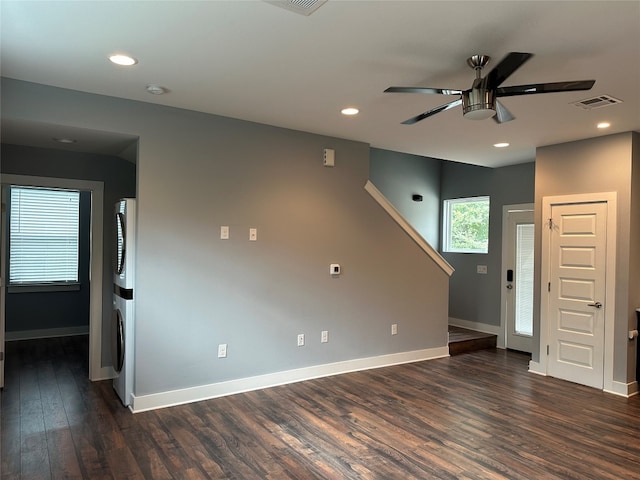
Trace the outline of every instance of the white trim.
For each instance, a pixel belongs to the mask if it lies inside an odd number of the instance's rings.
[[[439,253],[439,252],[430,245],[418,231],[416,231],[404,217],[388,200],[375,186],[370,180],[365,184],[365,189],[374,199],[418,245],[448,276],[451,276],[455,270]]]
[[[89,349],[89,378],[93,381],[100,379],[102,375],[101,359],[102,355],[102,316],[103,294],[102,290],[103,284],[103,223],[104,201],[104,183],[100,181],[93,181],[20,175],[2,174],[2,184],[75,189],[86,191],[91,191],[91,245],[90,278]]]
[[[628,398],[629,397],[634,396],[638,394],[638,385],[637,381],[626,383],[614,381],[612,383],[612,389],[604,389],[605,392]]]
[[[135,413],[199,401],[261,389],[339,374],[384,367],[445,357],[449,356],[448,346],[440,347],[345,361],[285,371],[188,388],[140,396],[132,395],[132,400],[131,410]]]
[[[547,376],[546,371],[546,367],[544,370],[539,362],[534,362],[532,359],[529,363],[529,372],[535,374],[543,376]]]
[[[89,325],[84,326],[66,327],[43,329],[39,329],[19,331],[6,332],[6,341],[12,341],[36,339],[56,337],[60,337],[80,335],[85,335],[89,334]]]
[[[484,333],[495,335],[497,335],[497,343],[496,347],[503,349],[505,348],[505,330],[499,325],[492,325],[450,317],[449,318],[449,325],[465,328]]]
[[[534,212],[534,203],[520,204],[504,205],[502,210],[502,232],[501,281],[501,309],[500,318],[503,341],[502,348],[508,348],[507,335],[507,324],[506,320],[507,312],[506,306],[507,300],[507,290],[503,287],[507,285],[506,276],[506,267],[509,262],[507,244],[509,240],[508,221],[508,217],[510,213],[521,212]],[[533,223],[535,224],[535,217]],[[535,331],[534,338],[535,340]]]
[[[548,360],[546,349],[548,342],[550,323],[548,316],[548,308],[550,296],[546,286],[549,280],[550,244],[550,229],[542,228],[545,220],[551,217],[551,210],[554,205],[560,205],[592,203],[607,203],[606,274],[605,313],[603,381],[603,390],[612,393],[619,391],[615,386],[613,378],[614,356],[614,341],[616,293],[616,243],[615,239],[617,230],[617,192],[603,192],[599,193],[552,196],[542,197],[541,233],[542,237],[541,247],[540,308],[540,331],[539,360],[540,372],[546,375],[548,371]]]

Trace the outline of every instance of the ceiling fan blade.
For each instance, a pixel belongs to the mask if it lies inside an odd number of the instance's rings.
[[[493,117],[494,121],[499,124],[507,122],[515,119],[515,117],[503,104],[496,100],[495,105],[496,109],[496,113]]]
[[[390,87],[383,91],[389,93],[412,93],[431,94],[454,95],[458,95],[462,94],[462,90],[446,89],[433,88],[421,87]]]
[[[485,84],[487,89],[492,90],[496,88],[501,84],[512,74],[528,60],[534,55],[530,53],[511,52],[504,57],[487,75],[485,78],[486,83]]]
[[[571,81],[522,85],[497,88],[496,93],[497,97],[523,95],[571,91],[590,90],[595,83],[595,80],[583,80],[579,81]]]
[[[462,99],[459,99],[452,102],[440,106],[409,119],[402,122],[402,124],[411,125],[416,123],[426,118],[434,115],[441,112],[455,107],[462,104]]]

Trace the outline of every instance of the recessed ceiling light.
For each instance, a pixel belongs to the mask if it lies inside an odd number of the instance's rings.
[[[355,115],[359,113],[359,111],[357,108],[353,107],[348,107],[343,109],[342,108],[341,112],[343,115],[347,115],[350,116]]]
[[[597,124],[597,128],[600,129],[605,129],[610,127],[610,123],[608,122],[601,122]]]
[[[136,59],[132,57],[126,55],[120,54],[115,54],[108,57],[111,62],[118,65],[125,66],[130,66],[134,65],[138,63]]]
[[[77,143],[77,140],[76,139],[66,138],[55,138],[55,137],[51,139],[59,143],[66,144],[72,144]]]
[[[497,143],[493,145],[494,147],[499,148],[504,148],[509,146],[510,144],[506,142],[500,142],[502,143]]]

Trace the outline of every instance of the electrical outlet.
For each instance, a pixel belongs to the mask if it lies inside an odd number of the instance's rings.
[[[218,358],[226,358],[227,356],[227,344],[219,344],[218,347]]]
[[[298,334],[297,339],[297,346],[299,347],[304,346],[305,342],[305,338],[304,334]]]
[[[327,343],[328,341],[328,330],[327,332],[326,330],[321,332],[321,343]]]
[[[487,265],[477,265],[477,274],[487,274],[488,272]]]
[[[252,241],[257,241],[257,229],[255,228],[250,228],[249,233],[249,240]]]
[[[398,325],[396,324],[392,324],[391,327],[391,334],[393,335],[397,335],[398,333]]]

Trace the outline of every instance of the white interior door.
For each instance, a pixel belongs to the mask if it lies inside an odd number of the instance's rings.
[[[607,232],[607,202],[551,205],[551,218],[547,226],[550,230],[548,290],[549,294],[548,313],[548,358],[547,373],[552,376],[598,388],[603,389],[605,323],[606,309],[605,298],[606,294]]]
[[[505,343],[507,348],[530,353],[533,351],[533,303],[534,281],[534,216],[532,207],[530,209],[520,208],[505,211],[503,243],[504,252],[503,259],[503,295],[505,335]]]

